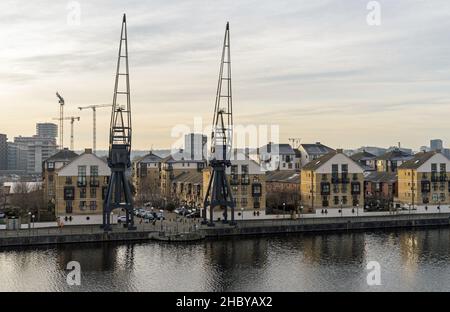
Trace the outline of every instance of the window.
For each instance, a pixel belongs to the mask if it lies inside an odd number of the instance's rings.
[[[97,194],[97,189],[95,188],[90,188],[90,197],[92,198],[96,198]]]
[[[441,202],[445,202],[445,193],[440,193],[440,196],[439,201]]]
[[[74,187],[64,187],[64,200],[74,200],[75,196],[74,191]]]
[[[95,187],[99,185],[98,175],[99,173],[98,166],[90,166],[90,186]]]
[[[66,201],[66,213],[68,213],[68,214],[72,213],[73,209],[73,202],[71,200],[67,200],[69,201]]]
[[[256,183],[252,185],[252,196],[255,197],[259,197],[261,196],[262,188],[261,184],[257,183]]]
[[[332,164],[332,182],[334,183],[338,183],[338,165],[336,164]]]
[[[249,172],[249,166],[247,165],[242,165],[241,168],[242,174],[248,174]]]
[[[353,175],[353,180],[358,180],[358,175],[359,174],[355,173]]]
[[[253,200],[253,208],[257,209],[260,208],[260,202],[258,197],[255,197]]]
[[[440,164],[440,171],[441,173],[445,173],[446,171],[446,164],[444,163],[442,164]]]
[[[342,199],[342,204],[345,205],[347,204],[347,196],[343,196]]]
[[[247,198],[241,198],[241,206],[243,207],[247,207],[248,203],[248,202]]]
[[[421,189],[422,193],[426,193],[430,192],[431,188],[430,190],[430,182],[428,181],[421,181]]]
[[[86,208],[86,201],[80,201],[79,206],[80,210],[82,211],[86,210],[87,206]]]
[[[69,177],[69,176],[65,178],[65,184],[68,185],[72,185],[72,177]]]
[[[334,201],[333,199],[334,205],[338,205],[339,203],[339,197],[338,196],[334,196]]]
[[[54,169],[54,162],[48,162],[47,167],[49,169]]]
[[[86,166],[78,166],[78,181],[77,179],[78,186],[85,186],[86,184]]]
[[[322,174],[322,181],[327,181],[328,177],[327,178],[327,174]]]
[[[325,182],[322,182],[321,185],[321,195],[329,195],[330,193],[330,184]]]
[[[438,200],[438,194],[437,193],[433,193],[432,196],[432,198],[433,202],[437,202]]]
[[[81,188],[79,189],[80,191],[80,198],[86,198],[86,188]]]
[[[90,201],[90,210],[92,210],[92,211],[97,209],[97,202],[95,201]]]
[[[333,184],[333,193],[339,193],[339,185],[337,184]]]
[[[247,194],[248,192],[248,186],[246,185],[242,185],[241,188],[241,193],[243,194]]]
[[[357,195],[361,193],[360,184],[359,182],[352,182],[352,191],[351,191],[353,195]]]

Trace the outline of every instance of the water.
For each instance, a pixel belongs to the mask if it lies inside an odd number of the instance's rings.
[[[236,291],[450,291],[450,231],[447,227],[438,229],[338,234],[316,234],[218,240],[178,245],[156,242],[117,244],[86,244],[0,250],[0,291]],[[81,286],[67,286],[65,265],[72,259],[81,263]],[[368,261],[378,261],[381,266],[381,286],[367,286]]]

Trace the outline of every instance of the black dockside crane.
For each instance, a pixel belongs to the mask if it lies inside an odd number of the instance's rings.
[[[115,81],[110,128],[110,137],[109,146],[108,165],[111,169],[111,175],[109,179],[104,201],[103,206],[103,228],[106,232],[111,230],[111,214],[114,209],[120,208],[126,212],[126,225],[130,231],[136,229],[134,225],[133,202],[130,185],[126,176],[126,171],[130,168],[131,164],[130,158],[132,133],[131,116],[130,91],[128,55],[126,14],[123,16]]]
[[[226,176],[226,168],[232,165],[230,159],[232,149],[233,129],[232,95],[231,82],[230,32],[229,29],[229,23],[227,22],[223,44],[218,83],[212,127],[210,164],[211,170],[208,186],[204,201],[203,218],[203,223],[214,227],[214,209],[218,207],[223,211],[223,222],[231,225],[235,225],[234,211],[235,205],[229,183]],[[231,211],[231,220],[228,220],[228,207]],[[209,222],[207,216],[207,210],[209,207]]]

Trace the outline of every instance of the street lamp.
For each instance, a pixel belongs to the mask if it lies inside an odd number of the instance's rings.
[[[340,204],[340,208],[341,218],[343,215],[343,201],[341,198]]]
[[[241,208],[241,212],[242,222],[243,220],[244,212],[244,208]]]
[[[300,218],[303,212],[303,205],[301,205],[300,208]]]
[[[285,218],[286,210],[286,203],[283,203],[283,220]]]
[[[357,208],[357,216],[359,216],[359,204],[358,202],[356,206]]]

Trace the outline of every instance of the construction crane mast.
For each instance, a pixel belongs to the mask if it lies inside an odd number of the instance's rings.
[[[126,171],[131,165],[130,157],[132,132],[131,119],[130,87],[129,78],[128,49],[127,34],[126,15],[123,16],[115,82],[110,127],[110,139],[109,146],[108,165],[111,169],[111,174],[105,196],[103,208],[103,228],[106,232],[111,230],[110,219],[112,211],[118,207],[126,211],[126,225],[130,231],[136,229],[134,225],[133,202],[131,194],[130,186],[126,177]]]
[[[227,21],[224,39],[220,67],[218,84],[215,103],[211,137],[211,157],[210,161],[211,173],[206,194],[205,196],[203,213],[204,223],[214,227],[214,209],[218,207],[223,211],[223,222],[228,223],[228,208],[231,208],[231,225],[235,224],[234,213],[235,206],[230,186],[226,176],[226,168],[232,165],[230,159],[232,149],[233,127],[232,99],[231,78],[230,36],[229,25]],[[209,207],[209,223],[207,219],[207,210]]]
[[[80,121],[80,117],[69,116],[71,117],[66,117],[62,119],[63,120],[70,120],[71,124],[70,145],[70,150],[74,151],[74,122],[76,121]],[[60,118],[53,118],[53,120],[61,120]]]
[[[93,152],[95,155],[96,151],[96,112],[97,108],[109,107],[113,107],[112,106],[111,104],[100,104],[96,105],[91,105],[87,106],[79,107],[78,108],[80,111],[84,109],[92,109],[93,113]]]
[[[60,122],[59,129],[59,139],[60,143],[59,146],[60,150],[64,149],[63,141],[64,135],[63,127],[64,125],[64,108],[65,102],[63,97],[57,92],[56,91],[56,95],[58,99],[58,103],[60,104],[60,114],[59,118]]]

